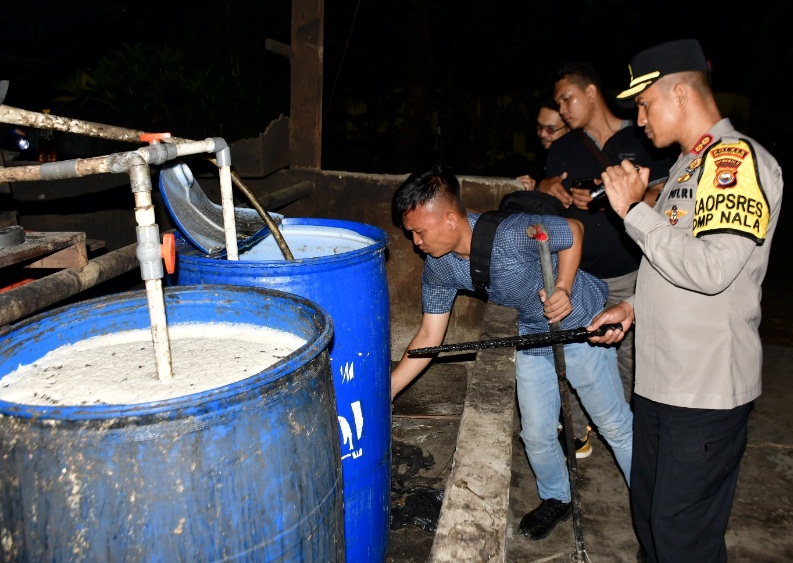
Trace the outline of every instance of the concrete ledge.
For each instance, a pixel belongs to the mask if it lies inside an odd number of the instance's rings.
[[[479,351],[468,385],[451,472],[446,487],[440,516],[430,558],[432,562],[480,561],[485,562],[506,561],[506,533],[511,475],[512,441],[515,394],[514,348],[496,348]],[[488,303],[482,326],[482,340],[516,335],[516,311]]]

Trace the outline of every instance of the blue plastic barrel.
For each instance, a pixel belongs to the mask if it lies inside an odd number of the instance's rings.
[[[178,236],[175,284],[217,283],[272,288],[299,295],[317,303],[330,314],[334,324],[334,336],[330,349],[330,360],[336,393],[341,449],[344,490],[344,512],[347,561],[369,563],[385,560],[389,533],[391,428],[390,391],[390,314],[384,255],[387,236],[381,229],[361,223],[328,219],[284,218],[281,231],[296,260],[286,262],[272,235],[241,253],[238,261],[208,257]]]
[[[336,415],[328,352],[333,327],[327,314],[308,300],[265,289],[222,286],[169,288],[166,292],[166,312],[170,326],[181,323],[242,323],[282,330],[302,337],[307,343],[258,374],[211,390],[161,401],[126,405],[40,406],[0,402],[0,524],[3,561],[344,561],[342,480]],[[87,301],[41,315],[0,331],[0,374],[4,375],[64,345],[115,332],[150,327],[145,293],[133,292]],[[223,350],[207,347],[206,354],[223,354]]]

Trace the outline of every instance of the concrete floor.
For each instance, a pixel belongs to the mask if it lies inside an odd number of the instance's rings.
[[[739,483],[726,538],[730,562],[793,562],[793,442],[789,438],[793,423],[793,390],[789,376],[793,360],[793,314],[787,288],[793,266],[789,260],[773,258],[764,289],[762,336],[764,344],[763,395],[756,401],[750,417],[749,444],[743,460]],[[463,361],[437,362],[394,402],[393,439],[420,447],[424,454],[433,456],[435,465],[418,472],[413,484],[443,488],[450,470],[467,378],[476,367],[475,357],[468,355]],[[578,461],[584,546],[592,562],[634,562],[638,545],[632,528],[628,500],[628,490],[606,445],[593,433],[594,453],[590,458]],[[538,503],[535,481],[518,434],[518,419],[516,415],[512,449],[512,473],[506,561],[513,562],[569,561],[576,550],[572,519],[559,525],[549,537],[533,543],[516,531],[520,518]],[[393,563],[417,563],[429,560],[433,534],[413,525],[391,532],[387,562]],[[793,242],[790,234],[778,233],[775,247],[777,256]]]
[[[766,345],[765,350],[764,393],[756,402],[750,418],[749,445],[742,464],[741,475],[727,535],[730,562],[776,562],[793,561],[793,445],[786,439],[793,424],[793,390],[789,384],[789,368],[793,363],[793,347]],[[450,470],[462,402],[460,390],[470,362],[456,364],[439,364],[431,367],[425,375],[394,404],[393,440],[420,447],[425,456],[432,454],[435,464],[420,472],[407,485],[442,488]],[[578,462],[584,545],[591,561],[634,562],[638,545],[632,529],[627,488],[606,445],[593,433],[593,456]],[[516,531],[521,517],[538,503],[535,480],[518,435],[518,420],[516,416],[512,456],[512,475],[507,543],[507,562],[567,561],[576,549],[572,520],[563,523],[545,540],[533,543]],[[408,526],[391,532],[387,560],[392,563],[416,563],[428,561],[434,535],[415,526]]]

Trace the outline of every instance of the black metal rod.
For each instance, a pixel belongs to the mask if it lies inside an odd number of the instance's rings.
[[[451,352],[502,347],[524,347],[548,345],[581,341],[594,336],[602,336],[609,330],[622,330],[621,324],[606,324],[593,331],[587,331],[586,327],[582,327],[545,333],[539,333],[495,339],[450,344],[433,347],[412,349],[408,351],[408,355],[413,356],[429,355],[444,352]]]
[[[576,561],[587,561],[587,557],[584,542],[580,496],[578,486],[578,475],[573,433],[572,417],[569,396],[568,381],[566,377],[566,363],[563,343],[555,343],[552,347],[559,388],[562,409],[563,423],[566,447],[571,494],[573,523],[576,551]],[[553,273],[548,233],[542,224],[527,229],[527,235],[538,242],[544,287],[547,299],[556,291],[556,283]],[[549,323],[551,333],[560,332],[560,322]]]
[[[233,182],[245,195],[264,221],[267,226],[270,230],[286,260],[293,261],[294,257],[287,243],[277,225],[272,218],[269,213],[262,205],[253,193],[239,176],[232,170],[231,177]]]

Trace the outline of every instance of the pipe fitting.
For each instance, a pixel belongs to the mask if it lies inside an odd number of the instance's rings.
[[[139,148],[136,152],[142,156],[149,164],[154,164],[158,165],[170,160],[174,159],[178,156],[176,146],[165,143],[155,143],[148,146]]]
[[[214,143],[215,147],[215,158],[218,167],[227,166],[231,166],[231,157],[230,148],[223,138],[217,137],[208,139]]]
[[[164,271],[162,261],[159,229],[157,224],[141,226],[136,227],[137,241],[136,256],[140,262],[141,278],[143,280],[160,279],[164,277]]]
[[[111,173],[125,173],[129,171],[131,167],[137,164],[145,164],[145,158],[133,150],[132,152],[114,153],[107,156],[107,170]]]
[[[57,180],[77,177],[79,175],[77,171],[77,160],[67,160],[42,164],[40,169],[41,179],[44,180]]]
[[[133,193],[144,192],[152,192],[152,184],[150,174],[150,170],[144,158],[136,152],[130,152],[126,160],[126,169],[129,173],[131,190]]]

